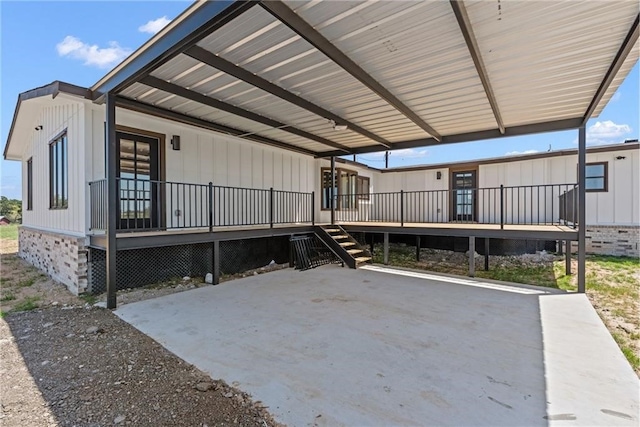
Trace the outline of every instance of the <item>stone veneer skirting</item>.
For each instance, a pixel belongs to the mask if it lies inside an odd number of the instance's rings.
[[[87,253],[86,238],[52,232],[21,226],[19,230],[19,256],[29,263],[42,270],[56,280],[66,285],[69,290],[76,295],[83,293],[87,290]]]
[[[590,254],[610,255],[619,256],[640,257],[640,226],[587,226],[586,231],[586,252]],[[572,251],[577,252],[577,242],[573,242]]]

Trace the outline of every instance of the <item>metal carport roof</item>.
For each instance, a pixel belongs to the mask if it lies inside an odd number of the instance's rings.
[[[318,156],[328,156],[413,147],[576,128],[599,114],[638,59],[639,2],[635,1],[495,1],[360,1],[338,2],[329,1],[197,2],[91,88],[94,100],[102,102],[106,93],[116,94],[120,106]]]

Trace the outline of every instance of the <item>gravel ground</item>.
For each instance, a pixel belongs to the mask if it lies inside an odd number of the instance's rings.
[[[169,426],[205,426],[222,425],[269,426],[276,425],[260,402],[252,402],[249,396],[229,386],[222,381],[213,381],[204,373],[170,353],[157,343],[104,309],[80,307],[53,308],[13,313],[0,320],[0,356],[1,360],[0,423],[4,426]]]

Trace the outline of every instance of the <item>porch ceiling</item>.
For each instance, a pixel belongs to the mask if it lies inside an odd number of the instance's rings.
[[[599,114],[638,59],[638,1],[619,0],[607,2],[520,2],[452,1],[398,2],[394,1],[308,2],[258,2],[196,3],[91,89],[98,102],[106,92],[179,115],[183,121],[194,118],[194,124],[218,130],[229,129],[229,133],[321,156],[368,152],[574,128],[583,125],[589,117]],[[334,130],[334,124],[346,126],[346,130]]]

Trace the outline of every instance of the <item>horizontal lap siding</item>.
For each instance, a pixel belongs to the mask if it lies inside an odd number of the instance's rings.
[[[23,224],[36,228],[65,233],[78,234],[85,234],[85,194],[86,190],[85,169],[85,144],[86,140],[84,116],[84,106],[79,102],[71,102],[60,98],[42,108],[40,115],[34,118],[34,127],[42,124],[42,130],[32,132],[32,137],[23,154],[22,168],[23,184],[22,192],[24,202],[27,198],[26,162],[29,158],[33,157],[33,210],[26,210],[26,201],[23,207]],[[67,140],[68,208],[56,210],[49,209],[50,199],[50,185],[49,144],[63,129],[67,129]]]

